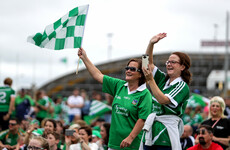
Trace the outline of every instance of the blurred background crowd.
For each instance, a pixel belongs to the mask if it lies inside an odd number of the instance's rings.
[[[37,91],[34,95],[24,88],[17,92],[16,92],[10,87],[13,81],[9,78],[6,78],[4,82],[5,86],[0,87],[1,101],[0,112],[2,120],[1,119],[0,130],[0,147],[3,149],[25,149],[29,146],[33,148],[33,143],[29,144],[29,142],[38,141],[34,143],[48,144],[49,149],[75,149],[79,144],[84,142],[87,149],[87,145],[92,149],[108,149],[108,141],[111,116],[111,108],[113,97],[107,94],[103,94],[98,92],[93,92],[90,96],[86,90],[75,88],[68,97],[64,97],[61,95],[55,95],[55,97],[51,97],[47,96],[46,92],[42,90]],[[227,149],[229,145],[230,125],[230,99],[226,98],[224,99],[218,96],[206,98],[199,94],[199,90],[195,90],[191,95],[185,112],[182,118],[184,125],[184,133],[181,137],[181,145],[183,150],[185,150],[196,144],[197,130],[201,124],[214,125],[214,139],[212,139],[224,148],[222,149]],[[3,106],[3,91],[7,91],[12,101],[10,102],[6,102]],[[4,109],[5,106],[9,109]],[[224,131],[222,128],[224,125]]]

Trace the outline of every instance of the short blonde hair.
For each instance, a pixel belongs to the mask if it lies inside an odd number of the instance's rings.
[[[221,118],[225,118],[226,116],[225,117],[224,112],[226,105],[223,98],[219,96],[215,96],[211,98],[209,106],[209,118],[213,117],[211,115],[210,108],[212,104],[212,103],[216,102],[219,103],[222,111],[221,114]]]
[[[50,150],[49,144],[47,140],[44,138],[40,136],[33,136],[30,140],[30,141],[33,140],[37,140],[41,142],[41,147],[47,150]]]

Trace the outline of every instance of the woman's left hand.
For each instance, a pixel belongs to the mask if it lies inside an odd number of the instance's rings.
[[[133,140],[134,139],[130,136],[129,136],[123,140],[120,145],[120,149],[121,148],[129,147],[131,144]]]

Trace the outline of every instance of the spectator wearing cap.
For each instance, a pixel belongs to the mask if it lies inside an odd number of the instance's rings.
[[[223,148],[219,145],[213,142],[212,143],[213,135],[213,130],[211,126],[205,125],[201,125],[197,131],[198,136],[197,137],[198,141],[199,139],[199,143],[196,145],[187,149],[188,150],[223,150]]]
[[[102,141],[101,137],[102,139],[100,132],[97,130],[92,130],[92,143],[96,143],[98,146],[100,150],[103,150]]]
[[[40,135],[40,137],[43,133],[43,132],[40,128],[39,130],[40,124],[40,122],[38,120],[34,119],[32,121],[31,119],[28,129],[27,128],[26,133],[24,139],[24,144],[28,145],[29,144],[29,140],[31,136],[32,132],[34,135]]]
[[[20,124],[19,120],[15,118],[11,118],[9,121],[9,129],[6,130],[1,132],[0,135],[0,149],[7,148],[9,150],[15,149],[19,138],[19,136],[23,134],[22,130],[19,129],[19,124]]]

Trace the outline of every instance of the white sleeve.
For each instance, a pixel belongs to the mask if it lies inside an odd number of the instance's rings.
[[[99,150],[99,148],[97,144],[95,143],[91,143],[90,147],[91,149],[92,150]]]
[[[155,66],[152,72],[153,76],[154,77],[158,68],[159,67]]]

